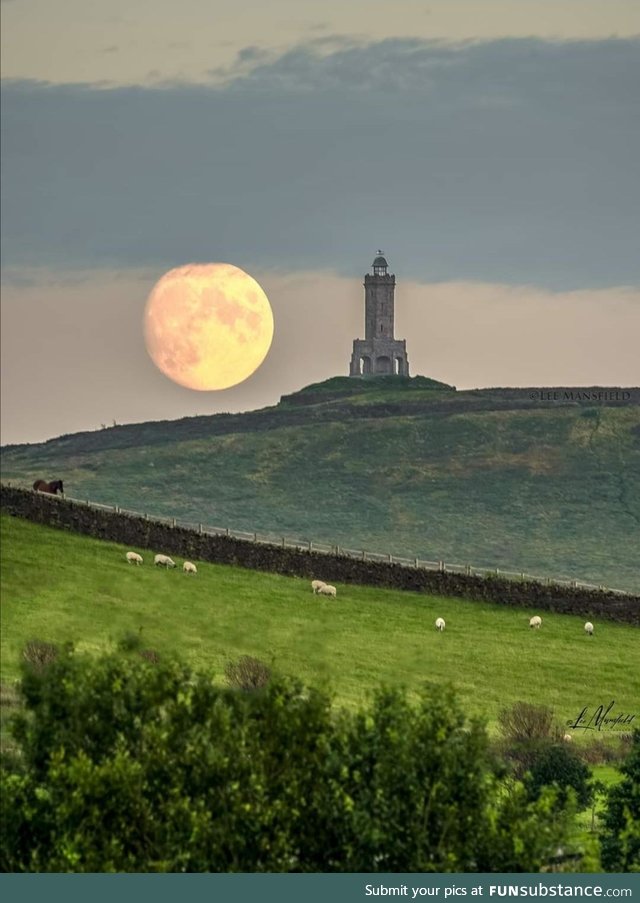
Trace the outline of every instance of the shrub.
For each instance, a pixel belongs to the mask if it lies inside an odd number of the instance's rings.
[[[498,717],[498,724],[500,732],[507,741],[514,743],[543,739],[559,739],[559,729],[554,723],[553,711],[547,707],[519,701],[509,708],[500,711]]]
[[[590,770],[566,744],[555,744],[542,749],[534,761],[525,779],[525,785],[532,799],[538,799],[544,787],[555,786],[559,790],[555,805],[565,806],[570,788],[575,792],[578,811],[588,807],[594,793],[590,781],[592,776]]]
[[[497,746],[498,750],[510,764],[516,777],[521,779],[548,747],[562,738],[563,733],[554,721],[553,711],[547,707],[520,701],[509,708],[501,710],[498,715],[498,727],[503,739]]]
[[[132,652],[140,650],[142,643],[142,628],[140,628],[138,632],[126,631],[116,645],[118,649],[123,652]]]
[[[603,866],[609,871],[620,872],[640,872],[640,730],[636,730],[632,736],[632,745],[628,757],[619,770],[624,776],[622,781],[610,789],[603,817],[603,829],[601,837],[601,850]]]
[[[494,872],[538,871],[566,836],[570,811],[553,806],[554,794],[544,789],[538,799],[530,801],[521,783],[500,784],[489,764],[485,727],[464,717],[451,690],[426,688],[414,705],[403,691],[381,689],[360,712],[335,711],[328,696],[283,677],[273,677],[260,693],[234,693],[175,661],[161,661],[152,669],[138,658],[114,654],[89,663],[69,653],[41,673],[25,671],[22,686],[27,712],[17,718],[15,734],[22,751],[22,772],[2,769],[2,810],[0,828],[0,868],[6,871],[107,872],[372,872]]]
[[[36,639],[32,639],[25,644],[22,654],[24,660],[32,668],[37,671],[41,671],[54,662],[58,656],[59,649],[55,644]]]
[[[160,655],[156,650],[150,649],[144,649],[139,652],[140,657],[145,660],[152,664],[158,664],[160,660]]]
[[[604,764],[608,764],[619,761],[625,757],[622,744],[619,741],[615,746],[612,742],[613,738],[606,740],[602,738],[595,738],[577,750],[583,761],[591,765]]]
[[[228,684],[232,687],[247,691],[262,689],[267,685],[271,677],[271,669],[265,663],[258,659],[247,655],[242,657],[235,662],[229,662],[225,668],[225,676]]]
[[[15,685],[5,684],[0,684],[0,707],[7,709],[19,706],[21,701],[20,698],[19,690]]]

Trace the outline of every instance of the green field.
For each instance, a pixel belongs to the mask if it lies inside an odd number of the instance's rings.
[[[640,405],[613,406],[531,402],[525,390],[486,390],[459,392],[418,378],[404,381],[335,379],[287,397],[274,407],[242,414],[187,418],[174,422],[136,424],[60,437],[44,443],[2,449],[2,478],[30,488],[36,478],[63,479],[68,496],[149,513],[239,530],[259,532],[408,557],[582,581],[634,592],[640,591],[637,548],[640,531]]]
[[[70,640],[78,651],[97,653],[114,647],[124,633],[142,631],[143,645],[165,656],[176,654],[198,669],[210,669],[222,682],[225,663],[244,654],[256,656],[312,685],[331,689],[339,705],[356,706],[380,683],[403,684],[414,690],[426,681],[454,683],[466,712],[484,716],[493,730],[498,711],[520,699],[553,707],[559,721],[575,717],[585,705],[592,708],[615,699],[615,713],[640,711],[640,633],[637,628],[600,621],[592,638],[583,635],[584,618],[544,613],[541,631],[530,631],[527,621],[534,611],[399,591],[337,584],[337,600],[314,597],[308,580],[198,562],[197,577],[152,566],[153,551],[139,550],[146,560],[142,567],[129,566],[124,557],[126,547],[40,526],[2,515],[2,681],[7,689],[18,676],[21,648],[32,637],[61,644]],[[441,635],[433,629],[436,616],[445,617],[447,629]],[[331,573],[318,573],[320,579],[331,580]]]

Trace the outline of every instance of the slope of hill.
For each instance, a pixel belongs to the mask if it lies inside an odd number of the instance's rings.
[[[637,549],[640,536],[640,390],[606,390],[613,401],[594,401],[606,391],[598,388],[545,390],[503,389],[460,391],[429,379],[372,378],[360,381],[341,376],[285,397],[277,406],[253,412],[130,425],[60,437],[45,443],[6,447],[2,454],[3,479],[29,485],[37,478],[63,478],[67,494],[144,511],[243,530],[256,530],[384,552],[582,580],[633,591],[640,589]]]
[[[113,647],[126,633],[140,634],[144,648],[154,648],[162,657],[177,654],[196,668],[208,669],[222,682],[225,663],[247,653],[274,664],[280,671],[300,677],[309,685],[329,687],[341,705],[359,705],[373,688],[383,683],[418,688],[424,681],[453,682],[467,711],[494,721],[500,709],[520,699],[552,706],[558,718],[565,721],[614,698],[616,713],[635,713],[640,695],[638,628],[598,621],[594,637],[585,636],[582,617],[546,613],[541,631],[528,630],[529,611],[487,603],[469,602],[404,591],[338,584],[337,601],[312,595],[309,580],[198,562],[198,577],[154,567],[151,553],[141,549],[146,562],[139,568],[125,562],[126,547],[38,525],[4,515],[0,520],[3,554],[2,681],[9,684],[18,674],[19,654],[26,641],[35,638],[60,644],[70,641],[81,652],[97,653]],[[448,625],[442,635],[433,629],[436,616],[444,616]]]

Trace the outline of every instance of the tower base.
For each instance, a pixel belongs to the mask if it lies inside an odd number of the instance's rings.
[[[350,364],[350,376],[396,375],[401,376],[409,376],[409,364],[406,349],[406,340],[387,340],[383,339],[370,341],[357,339],[353,343],[353,351]]]

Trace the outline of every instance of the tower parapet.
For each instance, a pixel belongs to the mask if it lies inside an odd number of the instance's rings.
[[[372,272],[364,275],[365,301],[365,339],[354,339],[349,376],[388,375],[409,376],[409,366],[406,348],[406,340],[398,340],[394,338],[394,311],[395,275],[388,273],[388,262],[380,250],[371,266]]]

